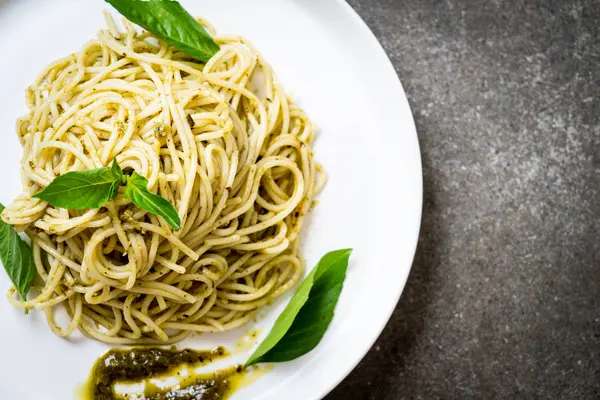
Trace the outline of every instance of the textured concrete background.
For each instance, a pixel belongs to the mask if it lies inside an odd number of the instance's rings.
[[[376,345],[357,368],[327,399],[600,399],[600,1],[402,0],[349,0],[377,36],[390,57],[402,81],[413,110],[423,154],[425,198],[421,238],[413,270],[397,310]]]

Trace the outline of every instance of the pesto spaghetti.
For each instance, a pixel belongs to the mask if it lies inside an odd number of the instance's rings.
[[[291,288],[303,275],[304,265],[299,253],[299,237],[305,216],[326,177],[312,156],[314,128],[304,112],[287,98],[271,68],[250,43],[238,36],[219,36],[204,22],[220,49],[207,63],[199,62],[147,32],[139,32],[126,20],[123,32],[107,14],[108,29],[99,32],[97,39],[84,45],[81,51],[48,65],[26,92],[29,113],[17,121],[17,133],[23,146],[22,169],[23,192],[2,214],[3,221],[30,235],[38,281],[34,282],[35,298],[18,300],[15,287],[7,295],[14,306],[44,310],[51,330],[64,337],[79,329],[89,337],[112,344],[162,344],[175,342],[194,332],[215,332],[233,329],[252,319],[258,309]],[[67,172],[109,167],[114,158],[124,170],[129,169],[147,179],[148,189],[174,204],[182,226],[175,232],[163,219],[136,206],[121,193],[100,208],[77,211],[55,207],[34,196]],[[70,322],[60,325],[55,318],[57,308],[64,305]]]

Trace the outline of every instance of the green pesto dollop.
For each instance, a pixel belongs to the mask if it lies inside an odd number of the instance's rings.
[[[188,349],[183,350],[154,348],[134,348],[132,349],[112,349],[99,359],[95,364],[85,391],[87,400],[115,400],[124,398],[115,392],[114,387],[116,383],[139,383],[154,378],[163,378],[170,377],[172,373],[184,367],[196,367],[207,364],[226,355],[223,347],[212,351],[199,351]],[[242,367],[232,367],[207,374],[201,374],[189,373],[186,377],[173,376],[179,379],[179,385],[172,389],[162,389],[147,382],[142,400],[224,400],[235,390],[230,380],[234,375],[242,373]],[[139,394],[135,399],[140,399]]]

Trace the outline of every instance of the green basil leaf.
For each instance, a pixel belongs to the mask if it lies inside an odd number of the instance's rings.
[[[219,51],[219,47],[202,26],[175,0],[105,0],[129,20],[159,37],[172,46],[197,59],[206,62]]]
[[[5,223],[0,217],[0,258],[6,272],[24,301],[34,279],[36,274],[36,269],[31,248],[19,235],[10,224]],[[0,214],[6,208],[0,204]]]
[[[111,167],[111,172],[113,176],[113,177],[121,179],[121,183],[126,183],[126,178],[124,175],[122,170],[118,164],[116,158],[114,158]]]
[[[344,249],[330,252],[321,259],[318,264],[304,280],[286,308],[278,318],[269,334],[252,355],[245,365],[247,367],[254,364],[268,362],[283,362],[292,360],[306,354],[316,347],[324,335],[333,317],[335,307],[344,284],[351,249]]]
[[[79,171],[69,172],[54,179],[45,189],[33,196],[46,201],[56,207],[79,210],[98,208],[116,197],[119,187],[123,182],[123,174],[115,159],[111,168],[102,168],[83,171]]]
[[[124,192],[125,196],[131,200],[135,205],[142,209],[162,217],[175,230],[180,230],[180,219],[174,206],[161,196],[152,193],[147,189],[148,181],[144,177],[134,172],[131,176],[128,177]]]

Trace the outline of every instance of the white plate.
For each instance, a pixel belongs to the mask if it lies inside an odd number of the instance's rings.
[[[417,241],[421,213],[422,189],[420,155],[413,119],[401,85],[391,64],[373,35],[351,8],[341,0],[189,0],[181,2],[193,14],[208,18],[220,32],[244,35],[252,41],[272,65],[286,88],[319,126],[319,136],[315,149],[316,159],[323,163],[330,177],[305,236],[303,253],[311,267],[326,251],[347,247],[354,247],[347,280],[333,321],[324,339],[315,351],[295,361],[275,366],[270,373],[234,396],[234,400],[261,399],[309,400],[321,398],[345,377],[367,352],[384,327],[400,296],[410,269]],[[19,163],[21,149],[14,131],[16,118],[25,112],[24,90],[47,63],[77,50],[103,26],[101,11],[109,6],[100,0],[0,0],[0,47],[2,54],[0,69],[0,125],[3,140],[0,149],[0,169],[2,173],[1,203],[8,204],[20,191]],[[85,380],[94,362],[109,347],[76,334],[68,341],[55,336],[46,325],[43,314],[34,312],[26,317],[0,297],[0,398],[15,400],[76,398],[76,386]],[[230,345],[250,327],[235,332],[197,337],[181,344],[201,349],[210,349],[217,345]],[[290,296],[275,304],[260,323],[263,338]],[[4,293],[11,286],[7,276],[0,270],[0,291]],[[244,361],[249,351],[231,358],[231,363]]]

